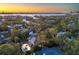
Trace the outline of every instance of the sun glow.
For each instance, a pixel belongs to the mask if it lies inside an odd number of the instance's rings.
[[[65,9],[60,7],[56,7],[44,6],[46,7],[42,6],[36,6],[32,4],[20,4],[16,3],[18,4],[13,3],[15,4],[11,3],[0,3],[0,12],[29,12],[27,13],[32,12],[64,12],[69,11]]]

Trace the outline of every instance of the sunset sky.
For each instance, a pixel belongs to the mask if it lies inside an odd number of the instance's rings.
[[[40,13],[45,12],[47,13],[48,12],[52,13],[50,12],[64,12],[77,11],[79,10],[79,4],[77,3],[69,3],[71,4],[65,3],[67,4],[61,3],[0,3],[0,12],[29,12],[27,13],[32,12],[32,13],[37,12],[42,12]]]

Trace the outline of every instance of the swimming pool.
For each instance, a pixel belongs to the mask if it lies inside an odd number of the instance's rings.
[[[43,47],[42,49],[36,52],[35,51],[35,55],[64,55],[64,52],[58,49],[54,48]]]

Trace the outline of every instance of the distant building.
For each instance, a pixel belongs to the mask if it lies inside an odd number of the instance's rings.
[[[24,22],[28,24],[31,22],[25,19],[23,19],[23,23]]]

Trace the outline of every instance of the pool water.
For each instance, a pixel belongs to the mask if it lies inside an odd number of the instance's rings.
[[[54,48],[43,47],[40,51],[35,52],[35,55],[64,55],[64,52],[58,49]]]

